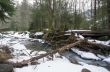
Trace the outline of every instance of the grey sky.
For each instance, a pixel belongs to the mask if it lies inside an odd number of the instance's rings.
[[[91,4],[91,0],[76,0],[77,2],[77,9],[79,9],[83,11],[84,10],[90,9]],[[28,0],[29,2],[29,3],[33,4],[33,1],[35,0]],[[20,3],[24,0],[14,0],[17,1]],[[71,2],[72,1],[76,1],[74,0],[66,0]]]
[[[32,4],[34,0],[28,0],[30,4],[31,3]],[[24,0],[14,0],[17,1],[20,3]]]

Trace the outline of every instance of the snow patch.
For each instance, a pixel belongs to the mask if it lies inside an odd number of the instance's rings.
[[[106,58],[102,61],[105,61],[109,63],[110,63],[110,57]]]
[[[40,55],[41,54],[46,54],[48,52],[44,51],[41,51],[37,53]]]
[[[16,63],[21,62],[25,60],[28,60],[32,57],[26,56],[21,56],[7,60],[10,62],[12,62]]]
[[[83,58],[90,59],[101,60],[101,59],[94,54],[89,52],[81,51],[77,50],[79,49],[72,48],[71,50],[79,55]]]
[[[99,44],[108,45],[109,47],[110,41],[110,40],[106,41],[103,41],[90,39],[87,41],[94,42]]]
[[[92,31],[90,30],[69,30],[67,31],[66,32],[78,31]]]
[[[11,47],[17,50],[23,50],[27,48],[22,44],[18,43],[14,45]]]
[[[37,41],[41,43],[45,43],[45,40],[41,39],[36,39]]]
[[[43,35],[45,33],[41,32],[37,32],[35,33],[36,37],[38,35]]]

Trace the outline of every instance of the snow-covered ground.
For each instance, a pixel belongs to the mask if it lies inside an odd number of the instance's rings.
[[[80,64],[75,64],[71,63],[68,59],[64,57],[62,58],[60,58],[56,57],[60,55],[59,54],[55,54],[54,57],[53,61],[48,59],[47,57],[37,60],[39,61],[37,62],[41,64],[35,65],[31,65],[21,68],[15,68],[14,71],[17,72],[81,72],[83,68],[84,69],[85,68],[91,71],[92,72],[110,72],[110,71],[109,71],[105,68],[99,66],[89,65],[85,63],[79,62],[78,63]],[[0,44],[5,45],[11,46],[10,47],[12,50],[13,48],[12,56],[13,54],[13,58],[8,60],[16,63],[17,62],[21,62],[21,61],[30,59],[31,57],[38,56],[41,54],[45,54],[47,52],[43,51],[34,51],[26,48],[26,47],[22,42],[22,41],[27,40],[28,40],[28,39],[32,41],[36,40],[43,43],[44,41],[40,39],[35,39],[29,38],[29,32],[23,33],[16,32],[13,31],[7,32],[9,34],[0,34],[0,36],[2,36],[4,37],[0,39]],[[80,51],[76,49],[72,49],[73,51],[82,57],[90,59],[101,60],[102,58],[100,58],[101,56],[100,57],[95,55],[95,54],[88,52]],[[103,62],[104,61],[110,62],[110,57],[103,57]],[[41,32],[37,33],[35,34],[37,35],[42,34],[42,32],[40,33]],[[81,36],[79,37],[83,39],[83,37]],[[99,42],[97,41],[96,41],[97,43]],[[100,42],[102,42],[101,40]]]
[[[109,72],[109,71],[102,67],[95,66],[86,64],[84,63],[79,63],[82,65],[73,64],[68,61],[64,56],[61,60],[61,58],[54,58],[53,62],[51,59],[51,61],[47,61],[38,65],[30,65],[26,67],[21,68],[17,68],[13,69],[16,71],[14,72],[81,72],[83,68],[84,70],[85,68],[91,71],[92,72]]]
[[[83,31],[81,32],[86,31],[92,31],[90,30],[69,30],[65,32],[72,32]]]

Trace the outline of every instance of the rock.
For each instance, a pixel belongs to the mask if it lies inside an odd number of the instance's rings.
[[[78,60],[73,59],[70,55],[69,60],[70,62],[74,64],[80,64],[76,61]]]
[[[75,60],[70,60],[71,63],[76,64],[80,64]]]
[[[91,71],[85,68],[84,69],[83,68],[81,72],[91,72]]]
[[[11,52],[8,46],[2,45],[0,45],[0,63],[3,62],[8,59],[11,58]]]
[[[32,60],[31,65],[34,65],[41,64],[36,61],[33,61]]]
[[[15,72],[13,70],[13,66],[8,64],[0,64],[0,72]]]

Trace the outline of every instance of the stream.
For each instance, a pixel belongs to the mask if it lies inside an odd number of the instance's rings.
[[[66,51],[66,52],[62,54],[64,56],[69,59],[70,56],[71,58],[72,59],[76,61],[81,62],[82,62],[92,65],[100,66],[105,68],[109,70],[110,72],[110,64],[106,62],[97,60],[90,60],[82,58],[78,55],[75,53],[71,51]]]
[[[60,55],[64,55],[63,56],[69,59],[71,56],[71,59],[79,62],[82,62],[92,65],[100,66],[105,68],[110,71],[110,64],[106,62],[99,60],[94,60],[90,59],[92,60],[88,59],[85,59],[81,57],[72,51],[70,50],[68,50],[66,51]],[[47,44],[43,44],[37,41],[38,40],[32,41],[28,41],[30,40],[23,42],[26,47],[30,49],[31,47],[31,49],[39,51],[43,50],[47,51],[52,47]]]
[[[37,39],[26,38],[24,37],[25,38],[17,37],[16,36],[11,34],[10,36],[10,34],[6,35],[4,33],[4,38],[3,36],[0,40],[2,45],[3,44],[6,44],[12,46],[15,44],[19,43],[23,45],[28,49],[34,51],[32,52],[37,51],[49,51],[51,47],[50,45],[49,47],[49,45],[45,43],[41,43],[41,41]],[[106,62],[102,61],[94,60],[89,60],[82,58],[78,55],[75,53],[71,51],[67,51],[61,54],[67,58],[72,57],[70,58],[79,62],[83,62],[89,64],[103,67],[109,70],[110,72],[110,64]]]

